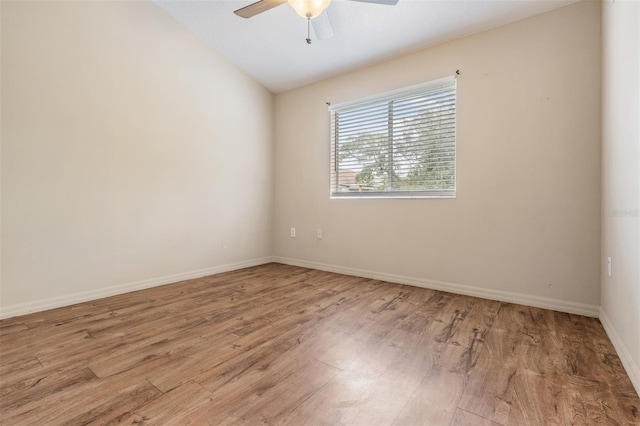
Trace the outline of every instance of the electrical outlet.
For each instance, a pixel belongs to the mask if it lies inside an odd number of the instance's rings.
[[[323,237],[323,233],[322,229],[317,229],[316,236],[317,239],[322,239]]]
[[[294,227],[290,228],[290,236],[291,238],[295,238],[296,236],[296,228],[292,228]]]
[[[607,272],[609,277],[613,276],[612,275],[612,261],[611,257],[607,257]]]

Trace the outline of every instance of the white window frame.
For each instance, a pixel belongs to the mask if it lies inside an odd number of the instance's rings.
[[[457,166],[457,154],[456,150],[457,142],[455,126],[457,128],[457,97],[456,76],[451,76],[389,92],[334,105],[330,105],[329,110],[331,119],[330,188],[330,196],[335,199],[372,198],[456,198]],[[339,140],[336,116],[342,111],[347,111],[355,108],[387,103],[408,98],[416,95],[436,92],[451,86],[453,87],[454,99],[454,119],[455,123],[453,131],[454,142],[453,153],[453,187],[442,189],[396,190],[375,191],[370,188],[362,190],[364,185],[354,184],[360,187],[347,190],[340,191],[337,141]]]

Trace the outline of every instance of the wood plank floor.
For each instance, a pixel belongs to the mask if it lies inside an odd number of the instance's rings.
[[[278,264],[270,264],[0,321],[0,421],[3,425],[94,424],[329,425],[465,425],[640,424],[640,401],[603,329],[596,319]]]

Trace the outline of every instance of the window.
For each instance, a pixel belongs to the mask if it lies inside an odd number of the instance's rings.
[[[345,197],[424,197],[455,198],[456,178],[456,81],[454,77],[439,80],[366,99],[330,107],[331,123],[331,196],[336,198]]]

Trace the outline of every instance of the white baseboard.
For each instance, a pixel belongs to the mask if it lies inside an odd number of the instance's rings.
[[[43,311],[89,301],[125,293],[149,288],[173,283],[181,281],[245,268],[273,262],[273,259],[271,256],[262,258],[206,268],[139,281],[123,284],[101,289],[87,291],[29,302],[0,308],[0,319],[3,319],[26,314]]]
[[[274,262],[349,275],[414,286],[460,294],[493,300],[513,303],[598,318],[599,306],[541,297],[517,293],[476,287],[420,278],[359,269],[276,256],[272,258]]]
[[[602,307],[599,309],[599,317],[600,321],[615,349],[638,395],[640,395],[640,367],[636,364],[610,319]]]
[[[0,319],[12,317],[71,305],[125,293],[201,277],[274,262],[343,274],[420,287],[483,298],[531,306],[599,318],[638,394],[640,394],[640,369],[634,361],[604,310],[598,306],[509,292],[481,288],[432,280],[353,268],[277,256],[262,258],[207,268],[114,286],[108,288],[83,292],[9,306],[0,309]]]

